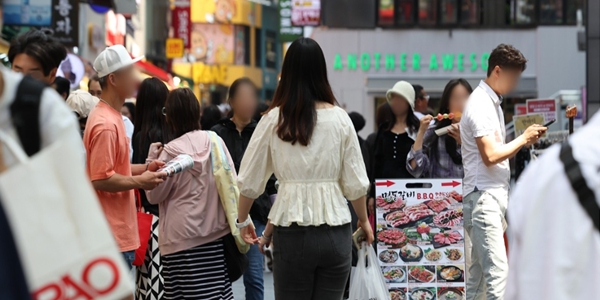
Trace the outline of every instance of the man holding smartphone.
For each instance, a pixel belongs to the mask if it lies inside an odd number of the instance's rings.
[[[516,87],[527,61],[521,52],[512,46],[501,44],[493,50],[489,58],[487,76],[472,93],[467,102],[460,124],[464,173],[463,187],[464,199],[464,222],[466,234],[466,246],[468,270],[467,289],[467,300],[503,300],[508,270],[507,256],[503,236],[506,226],[505,214],[507,206],[510,180],[510,168],[508,159],[515,155],[522,147],[535,143],[547,128],[540,125],[532,125],[520,136],[509,143],[505,143],[506,135],[504,117],[501,106],[502,96],[509,93]]]

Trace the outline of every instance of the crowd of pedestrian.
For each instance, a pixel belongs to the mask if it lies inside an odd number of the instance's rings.
[[[147,78],[138,86],[135,73],[135,61],[122,45],[107,47],[92,64],[97,75],[88,81],[88,91],[70,91],[70,83],[55,75],[58,67],[67,54],[63,46],[44,33],[33,30],[14,39],[8,54],[14,72],[0,67],[0,131],[19,139],[29,156],[60,139],[84,152],[86,171],[125,263],[132,269],[141,245],[137,211],[152,216],[147,250],[136,265],[136,290],[129,299],[233,299],[232,283],[242,275],[247,300],[264,300],[264,255],[272,259],[276,299],[325,300],[343,299],[356,252],[352,245],[352,231],[363,229],[368,243],[374,243],[375,193],[374,183],[377,178],[463,178],[466,257],[468,271],[466,299],[504,299],[508,276],[510,299],[526,299],[530,294],[545,295],[544,299],[579,299],[594,297],[593,286],[579,285],[578,298],[566,289],[551,285],[526,274],[557,274],[570,268],[572,286],[576,280],[600,280],[597,196],[597,143],[578,148],[598,125],[598,116],[571,143],[576,150],[574,156],[567,147],[547,154],[549,161],[559,156],[568,171],[577,160],[586,164],[574,171],[591,179],[582,181],[556,167],[537,183],[532,170],[544,173],[547,167],[539,163],[525,173],[514,197],[522,202],[509,206],[510,169],[508,159],[539,140],[548,128],[534,124],[513,141],[507,141],[501,104],[504,96],[514,89],[528,62],[519,50],[509,45],[499,45],[490,53],[487,76],[474,90],[464,78],[449,81],[442,94],[438,110],[442,118],[434,118],[426,88],[403,81],[396,82],[386,93],[387,102],[377,107],[376,131],[364,139],[357,134],[366,126],[363,116],[341,109],[329,84],[325,59],[321,48],[313,39],[301,38],[292,43],[286,53],[277,89],[270,107],[258,100],[258,89],[248,77],[235,80],[229,88],[227,104],[203,106],[189,88],[169,89],[159,78]],[[552,206],[565,207],[571,217],[581,221],[581,235],[563,234],[571,245],[555,240],[553,246],[542,251],[535,243],[534,227],[557,228],[550,220],[560,219],[556,209],[536,210],[544,205],[541,199],[528,201],[529,184],[552,198],[550,189],[555,174],[562,174],[559,193],[569,189],[568,199],[579,199],[586,211],[573,202],[553,201]],[[27,299],[27,287],[5,213],[0,204],[0,299]],[[510,273],[504,242],[507,209],[514,212],[515,249],[510,267],[520,271]],[[553,257],[569,251],[570,247],[581,247],[586,260],[564,259],[562,267],[532,255],[534,247]],[[168,177],[161,167],[181,154],[189,155],[194,162],[190,170]],[[19,99],[37,92],[39,114],[23,114]],[[19,118],[39,125],[38,142],[20,128]],[[0,172],[10,168],[18,162],[0,146]],[[574,271],[586,269],[586,262],[595,266],[581,276]],[[232,253],[246,255],[241,261],[232,261]],[[587,186],[587,195],[569,188]],[[242,239],[249,247],[246,252],[239,243]]]

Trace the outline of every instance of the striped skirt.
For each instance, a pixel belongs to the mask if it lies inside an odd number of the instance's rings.
[[[163,273],[165,290],[164,299],[176,299],[229,300],[234,299],[231,282],[229,281],[225,261],[223,239],[219,239],[213,242],[169,255],[162,256]]]

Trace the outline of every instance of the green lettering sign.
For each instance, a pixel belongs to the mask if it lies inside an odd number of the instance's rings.
[[[379,70],[380,68],[380,62],[381,54],[376,52],[373,56],[374,56],[375,64],[375,70]]]
[[[481,60],[482,60],[481,64],[482,70],[486,71],[488,70],[489,62],[488,63],[490,54],[488,53],[483,53],[482,56]]]
[[[457,68],[460,72],[464,71],[464,53],[459,53],[457,56]]]
[[[400,69],[403,71],[407,71],[407,53],[401,53],[400,56]]]
[[[443,66],[443,70],[451,70],[453,69],[454,59],[454,54],[443,54],[442,56]]]
[[[477,66],[476,55],[475,53],[471,53],[469,58],[471,65],[471,71],[475,71],[477,70]]]
[[[430,58],[429,69],[430,71],[437,70],[438,70],[438,63],[437,58],[435,54],[432,54]]]
[[[334,58],[334,64],[333,66],[334,70],[342,70],[343,68],[341,55],[340,54],[336,54]]]
[[[361,60],[360,58],[361,64],[361,69],[364,71],[368,71],[370,68],[370,63],[371,63],[370,59],[370,55],[367,53],[362,53],[361,56]]]
[[[385,59],[385,69],[389,71],[395,69],[395,63],[394,58],[395,58],[393,54],[386,54]]]
[[[354,54],[348,54],[347,60],[348,62],[348,69],[351,70],[356,70],[357,68],[357,56]]]
[[[420,54],[416,53],[414,53],[413,56],[413,70],[417,71],[420,70],[420,62],[421,58]]]

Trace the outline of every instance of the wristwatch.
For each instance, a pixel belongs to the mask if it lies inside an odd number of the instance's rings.
[[[236,227],[239,229],[241,229],[248,226],[251,222],[251,218],[248,217],[244,222],[240,223],[239,223],[237,218],[236,220]]]

